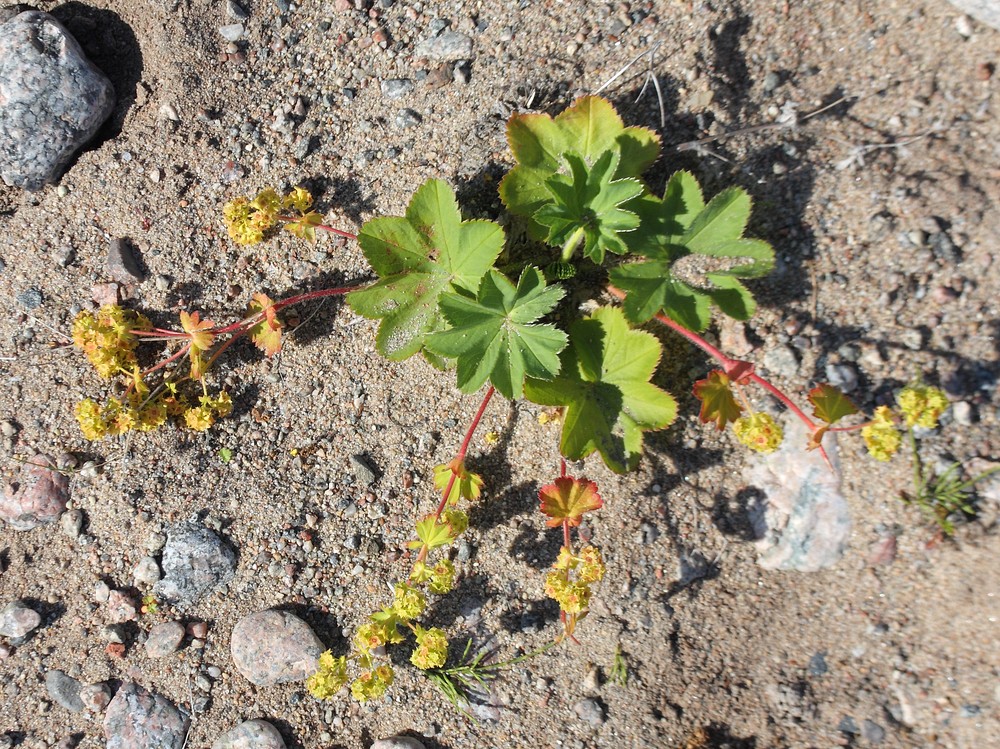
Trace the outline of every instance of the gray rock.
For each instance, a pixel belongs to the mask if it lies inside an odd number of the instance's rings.
[[[785,345],[779,345],[765,353],[762,359],[762,363],[765,369],[774,374],[787,379],[793,378],[797,375],[799,364],[793,349]]]
[[[83,514],[81,510],[75,509],[68,510],[61,515],[59,522],[63,533],[70,538],[74,539],[79,537],[82,527],[83,521]]]
[[[240,40],[243,36],[245,32],[244,26],[240,23],[235,23],[222,26],[218,29],[221,36],[226,40],[234,43]]]
[[[82,686],[79,681],[69,676],[60,670],[51,670],[46,673],[45,679],[46,689],[50,697],[61,706],[73,712],[82,712],[85,706],[80,696]]]
[[[381,90],[384,97],[391,99],[397,99],[405,97],[413,91],[414,85],[410,79],[390,79],[381,81]]]
[[[121,238],[111,239],[106,264],[106,270],[112,279],[122,284],[140,284],[145,278],[139,266],[130,243],[126,240]]]
[[[42,623],[42,616],[23,601],[15,601],[8,604],[0,614],[0,637],[22,637],[31,632]]]
[[[865,719],[861,725],[861,736],[869,743],[875,745],[881,744],[884,740],[886,735],[885,729],[880,725],[871,720]]]
[[[954,6],[981,22],[991,26],[995,29],[1000,30],[1000,0],[949,0]]]
[[[212,745],[212,749],[286,749],[286,745],[277,729],[265,720],[255,719],[240,724],[217,739]]]
[[[123,685],[108,706],[103,723],[108,749],[182,749],[190,719],[165,698],[152,694],[136,684],[130,682]]]
[[[136,565],[133,571],[133,581],[137,587],[150,587],[160,580],[161,576],[159,566],[154,557],[148,556],[144,556]]]
[[[167,528],[167,541],[163,549],[162,566],[164,577],[155,584],[153,590],[155,595],[168,601],[195,602],[219,586],[228,582],[233,578],[236,564],[236,555],[223,539],[209,529],[192,522],[183,522]]]
[[[115,94],[109,79],[86,58],[77,42],[55,18],[41,11],[29,11],[19,15],[0,26],[0,132],[0,175],[6,184],[33,191],[57,180],[75,152],[93,137],[115,107]]]
[[[43,302],[43,294],[36,288],[32,287],[16,294],[16,301],[23,307],[28,310],[34,310],[41,306]]]
[[[834,565],[842,557],[851,529],[851,520],[847,504],[840,490],[839,464],[835,435],[828,433],[822,443],[832,465],[828,467],[819,450],[806,451],[807,430],[799,419],[788,413],[783,422],[784,439],[780,448],[772,454],[759,456],[749,464],[745,477],[748,483],[762,490],[767,498],[763,506],[752,508],[750,518],[758,537],[759,565],[769,569],[814,571]]]
[[[425,749],[425,745],[417,739],[404,736],[395,736],[378,740],[371,745],[371,749]]]
[[[228,0],[227,5],[227,14],[233,20],[242,22],[248,19],[250,15],[246,9],[240,4],[234,0]]]
[[[95,714],[104,712],[110,703],[112,695],[110,687],[107,683],[103,682],[93,684],[84,686],[80,689],[79,698],[85,710]]]
[[[264,610],[246,616],[237,623],[231,635],[231,653],[235,666],[246,679],[259,686],[268,686],[280,683],[303,680],[316,671],[319,656],[327,649],[308,625],[292,613],[276,610]]]
[[[414,56],[446,61],[469,59],[472,55],[473,47],[472,39],[467,35],[454,31],[446,31],[439,35],[423,41],[418,44],[414,51]]]
[[[372,466],[369,463],[365,457],[361,455],[353,455],[351,458],[351,466],[358,483],[364,486],[370,486],[376,481],[379,475],[378,471]]]
[[[592,726],[597,727],[603,724],[606,719],[605,711],[601,703],[594,699],[586,698],[579,701],[574,705],[573,709],[578,718]]]
[[[849,393],[856,389],[858,384],[858,374],[856,369],[850,364],[832,364],[826,366],[825,371],[827,380],[830,385],[838,389],[844,393]]]
[[[18,478],[7,486],[0,501],[0,517],[6,520],[16,530],[29,530],[39,525],[55,521],[66,508],[69,497],[69,481],[65,475],[52,470],[57,465],[49,455],[37,454],[22,466]]]
[[[396,115],[395,122],[396,127],[400,129],[408,129],[417,126],[422,120],[421,116],[413,109],[406,108],[402,110]]]
[[[152,627],[149,632],[144,646],[148,656],[152,658],[160,658],[165,657],[177,651],[185,635],[185,627],[177,621],[160,623]]]

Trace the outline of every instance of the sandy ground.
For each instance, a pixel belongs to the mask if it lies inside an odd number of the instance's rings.
[[[290,747],[365,747],[381,736],[407,731],[430,747],[675,747],[989,747],[1000,734],[1000,642],[995,509],[942,542],[898,496],[910,482],[908,463],[874,464],[853,440],[842,445],[843,486],[854,520],[849,546],[837,566],[815,574],[763,570],[750,538],[742,449],[698,424],[689,388],[708,366],[695,352],[671,344],[659,383],[682,397],[677,426],[653,437],[638,473],[621,478],[588,460],[607,505],[589,525],[610,569],[578,640],[513,672],[497,687],[498,720],[470,723],[405,667],[387,700],[359,708],[345,696],[318,704],[298,684],[256,689],[237,673],[228,657],[231,626],[250,611],[279,604],[300,613],[335,651],[403,571],[397,558],[417,516],[432,506],[431,468],[452,456],[478,403],[420,360],[388,365],[374,352],[374,326],[333,301],[300,311],[303,323],[273,363],[239,349],[217,374],[236,398],[236,414],[206,435],[163,431],[94,445],[81,438],[71,412],[80,397],[104,397],[104,385],[76,353],[61,347],[75,309],[90,304],[92,284],[108,281],[104,268],[109,238],[130,237],[148,274],[129,302],[165,325],[182,309],[200,309],[216,320],[233,319],[258,289],[276,295],[370,276],[358,247],[322,238],[314,248],[286,235],[251,250],[233,246],[220,224],[222,202],[267,186],[311,185],[332,223],[353,230],[374,214],[400,214],[414,188],[431,176],[453,183],[469,215],[497,216],[496,184],[508,167],[504,123],[511,110],[559,111],[578,94],[595,91],[638,55],[646,55],[603,90],[629,122],[659,129],[666,149],[648,177],[657,190],[674,168],[690,168],[711,191],[740,183],[756,200],[752,231],[772,242],[781,258],[776,273],[755,285],[763,309],[744,329],[755,359],[791,342],[801,360],[784,384],[800,393],[822,378],[827,364],[854,360],[860,375],[858,401],[869,409],[920,370],[971,414],[923,442],[938,460],[998,459],[999,128],[996,116],[998,31],[963,20],[947,2],[388,2],[361,11],[329,3],[252,3],[245,38],[229,53],[217,27],[233,22],[223,2],[124,0],[37,6],[61,17],[115,84],[120,101],[110,123],[58,184],[34,195],[0,187],[0,291],[8,312],[0,324],[0,415],[16,427],[5,445],[8,475],[37,450],[105,463],[98,477],[73,476],[73,505],[86,515],[82,542],[54,530],[0,531],[0,604],[27,598],[44,611],[46,625],[0,663],[0,726],[17,746],[104,746],[99,722],[50,703],[42,678],[57,667],[86,682],[133,679],[180,704],[198,706],[187,746],[206,747],[238,721],[262,716],[278,725]],[[541,585],[559,542],[535,510],[537,486],[557,471],[556,428],[537,425],[537,406],[496,402],[483,425],[505,437],[495,448],[476,440],[472,463],[487,479],[487,497],[473,515],[462,584],[435,615],[440,624],[492,633],[507,656],[542,645],[559,631]],[[124,659],[108,655],[93,584],[125,587],[151,533],[194,513],[223,530],[240,552],[237,576],[225,591],[187,610],[163,609],[132,626]],[[169,618],[210,623],[206,646],[153,662],[138,644],[142,630]],[[458,71],[413,56],[414,47],[442,25],[471,36],[474,57]],[[680,152],[679,143],[773,121],[789,101],[803,114],[834,105],[795,129],[772,127]],[[382,474],[368,493],[353,484],[350,455],[362,453]],[[606,719],[595,726],[578,718],[573,706],[587,695],[600,701]],[[891,534],[899,547],[891,565],[871,566],[871,547]],[[632,674],[625,688],[605,681],[619,644]],[[380,81],[410,77],[415,88],[399,100],[383,96]],[[15,299],[33,287],[44,301],[29,312]],[[420,115],[411,128],[398,126],[404,107]],[[313,549],[303,549],[301,532],[312,523]],[[222,671],[203,689],[210,665]]]

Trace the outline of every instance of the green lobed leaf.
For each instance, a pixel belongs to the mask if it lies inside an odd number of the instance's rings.
[[[578,461],[597,450],[610,469],[620,474],[635,467],[640,459],[644,431],[665,428],[676,417],[676,402],[672,396],[648,382],[657,366],[661,352],[660,344],[652,334],[630,328],[621,310],[614,306],[597,309],[592,316],[576,322],[570,330],[570,345],[562,354],[562,369],[559,376],[550,381],[528,379],[525,383],[525,395],[529,400],[542,405],[565,407],[560,450],[565,457]]]
[[[644,193],[645,188],[638,180],[630,178],[613,179],[619,156],[613,151],[604,151],[590,168],[579,154],[569,150],[563,157],[570,169],[570,174],[555,174],[545,182],[553,200],[540,207],[533,217],[537,222],[548,227],[547,243],[558,246],[566,245],[582,232],[583,254],[598,264],[602,263],[606,252],[625,254],[628,250],[625,242],[618,234],[636,230],[640,223],[639,215],[620,206]]]
[[[828,424],[832,424],[844,417],[858,413],[858,409],[848,396],[836,388],[828,384],[820,384],[809,391],[808,398],[814,408],[813,413],[815,417]]]
[[[704,205],[700,189],[689,173],[679,173],[670,178],[663,200],[645,196],[637,208],[643,226],[629,240],[631,250],[647,256],[647,260],[620,266],[611,271],[611,283],[627,292],[623,307],[631,322],[644,322],[661,312],[688,329],[699,331],[710,325],[712,304],[729,316],[743,321],[756,311],[756,302],[741,280],[766,275],[774,266],[774,251],[765,241],[741,238],[750,213],[750,197],[740,188],[729,188]],[[659,237],[649,238],[651,231]]]
[[[564,290],[559,285],[546,286],[543,273],[531,266],[524,269],[516,286],[500,272],[491,269],[481,282],[476,300],[455,292],[443,294],[440,300],[441,310],[452,328],[429,335],[425,344],[432,353],[457,359],[457,383],[462,392],[474,392],[489,379],[499,392],[509,399],[521,398],[525,376],[549,380],[558,373],[560,364],[558,355],[567,345],[567,335],[550,324],[536,324],[537,320],[549,313],[563,296]]]
[[[427,334],[447,327],[437,304],[442,294],[461,290],[473,293],[500,253],[504,240],[503,230],[496,224],[488,221],[462,221],[453,190],[442,180],[429,180],[415,192],[404,217],[379,217],[366,222],[358,237],[364,255],[380,279],[375,284],[347,295],[348,304],[360,315],[381,321],[376,340],[378,350],[390,360],[402,360],[422,350]],[[425,352],[432,364],[442,367],[441,359]]]
[[[588,163],[594,163],[605,151],[614,151],[619,157],[613,178],[638,177],[655,159],[659,152],[660,137],[647,128],[626,127],[612,105],[602,97],[588,96],[580,99],[554,118],[546,114],[515,114],[510,118],[507,128],[508,143],[518,163],[504,178],[500,186],[501,199],[511,212],[528,219],[529,234],[540,240],[548,233],[533,217],[540,207],[551,200],[546,181],[564,167],[563,155],[570,150],[575,151]]]

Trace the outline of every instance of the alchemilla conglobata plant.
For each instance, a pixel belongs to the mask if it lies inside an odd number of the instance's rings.
[[[409,573],[394,586],[394,597],[357,629],[347,654],[324,653],[307,686],[317,698],[330,698],[346,685],[358,701],[381,697],[395,676],[387,648],[410,642],[410,663],[455,690],[448,674],[469,673],[448,664],[449,644],[445,631],[420,625],[432,597],[449,593],[456,581],[449,550],[470,522],[462,504],[477,501],[484,479],[467,468],[467,452],[485,410],[496,395],[546,406],[545,416],[561,422],[560,464],[555,476],[539,489],[539,507],[549,527],[561,529],[562,548],[544,583],[545,594],[558,602],[563,625],[557,640],[570,639],[587,615],[594,587],[606,573],[600,550],[573,537],[585,514],[603,507],[596,483],[567,473],[567,463],[595,454],[616,474],[636,469],[642,455],[644,433],[670,426],[678,412],[675,398],[652,382],[663,352],[658,338],[646,329],[652,320],[686,339],[716,361],[718,367],[694,385],[702,422],[728,429],[749,449],[770,453],[782,442],[782,431],[770,414],[752,409],[748,390],[762,387],[808,427],[808,449],[820,449],[825,432],[859,430],[873,458],[885,461],[899,449],[905,429],[934,426],[948,404],[942,391],[919,384],[903,389],[894,408],[882,406],[866,421],[846,395],[824,383],[809,391],[810,414],[757,372],[752,363],[729,358],[702,335],[716,314],[746,321],[757,306],[744,281],[765,276],[774,265],[774,252],[766,242],[744,236],[752,204],[745,190],[733,187],[707,199],[693,175],[682,170],[669,177],[661,196],[640,179],[660,153],[659,136],[644,127],[626,127],[609,102],[593,96],[583,98],[554,118],[544,114],[514,114],[508,124],[508,141],[516,163],[499,186],[503,204],[526,228],[526,239],[511,243],[495,221],[464,219],[452,188],[432,178],[415,190],[404,216],[375,217],[364,224],[357,235],[325,225],[308,192],[300,186],[284,197],[271,189],[227,203],[221,212],[231,240],[243,246],[261,242],[283,228],[310,242],[323,230],[356,239],[378,280],[366,285],[315,291],[277,301],[254,293],[241,319],[221,325],[195,311],[181,313],[179,330],[155,329],[142,314],[113,305],[77,316],[72,337],[101,375],[120,383],[103,405],[87,398],[76,409],[83,435],[91,439],[153,429],[172,419],[182,427],[204,431],[233,408],[229,394],[210,385],[213,368],[227,348],[244,335],[271,357],[281,349],[285,307],[340,294],[357,314],[378,322],[377,350],[393,362],[420,355],[440,370],[453,370],[461,392],[483,392],[481,403],[453,459],[433,469],[438,505],[416,524]],[[168,349],[147,366],[140,365],[137,346],[152,343]]]

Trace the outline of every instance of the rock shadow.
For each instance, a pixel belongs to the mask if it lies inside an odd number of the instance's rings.
[[[142,78],[144,66],[142,52],[133,29],[113,10],[97,8],[76,1],[63,4],[49,11],[76,38],[86,55],[110,79],[116,94],[116,105],[108,119],[88,144],[81,149],[79,153],[95,149],[120,134],[127,114],[135,101],[137,85]]]

